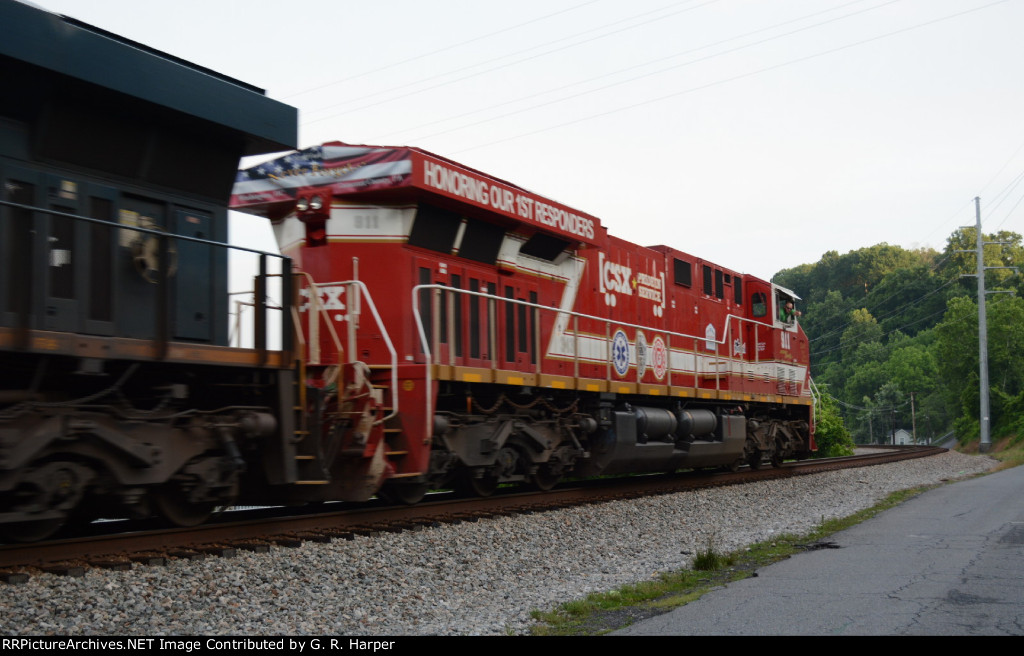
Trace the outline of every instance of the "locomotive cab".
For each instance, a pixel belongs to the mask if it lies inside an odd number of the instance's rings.
[[[802,299],[792,291],[773,283],[772,286],[774,293],[774,310],[773,314],[776,327],[781,328],[790,332],[795,332],[798,319],[801,314],[796,308],[796,302]]]

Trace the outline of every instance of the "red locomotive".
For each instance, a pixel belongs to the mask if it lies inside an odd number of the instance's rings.
[[[569,476],[777,463],[814,450],[807,338],[784,309],[789,291],[664,246],[644,248],[608,235],[598,219],[419,149],[324,144],[237,173],[239,157],[295,148],[298,111],[265,97],[262,90],[80,22],[23,3],[0,2],[0,298],[0,535],[7,540],[37,540],[94,517],[161,517],[178,526],[200,523],[218,508],[242,503],[294,504],[384,496],[415,503],[430,487],[453,485],[487,495],[503,482],[527,482],[544,489]],[[236,247],[226,243],[228,195],[236,208],[271,219],[283,253],[258,253],[249,348],[231,344],[228,290]]]
[[[312,464],[332,498],[364,499],[376,493],[415,503],[430,488],[454,483],[486,496],[502,483],[527,481],[545,490],[565,476],[676,470],[684,467],[753,466],[809,455],[814,446],[807,338],[785,306],[795,295],[780,287],[665,246],[642,247],[609,235],[597,218],[419,149],[359,146],[333,142],[287,155],[241,172],[232,195],[232,208],[270,218],[281,250],[300,272],[300,318],[306,378],[317,398],[308,401],[311,438],[298,445],[296,456]]]

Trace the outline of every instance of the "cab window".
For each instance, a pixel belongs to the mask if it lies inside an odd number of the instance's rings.
[[[767,306],[767,298],[765,293],[759,292],[751,294],[751,304],[752,316],[756,318],[761,318],[766,316],[768,311]]]

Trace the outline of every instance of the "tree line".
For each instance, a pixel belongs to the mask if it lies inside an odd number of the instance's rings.
[[[931,249],[910,250],[884,243],[843,254],[829,250],[818,262],[780,271],[772,279],[804,298],[801,323],[810,340],[812,375],[818,387],[831,399],[821,417],[830,419],[828,407],[842,416],[842,424],[856,443],[886,443],[897,428],[916,433],[919,442],[954,432],[962,442],[979,435],[979,405],[976,236],[974,228],[961,228],[951,234],[942,252]],[[1009,269],[986,270],[986,289],[1011,293],[988,294],[987,305],[992,438],[1024,432],[1024,278]],[[1004,231],[983,235],[985,242],[1006,242],[984,246],[985,267],[1024,267],[1024,247],[1018,233]]]

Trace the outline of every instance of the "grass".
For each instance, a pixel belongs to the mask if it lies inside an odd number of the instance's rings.
[[[718,554],[711,544],[696,554],[693,569],[660,574],[657,579],[623,587],[609,592],[589,594],[585,599],[565,603],[550,612],[534,611],[531,616],[540,623],[531,629],[533,635],[579,636],[604,634],[646,618],[664,613],[695,600],[713,589],[756,574],[756,570],[805,550],[828,547],[829,536],[862,522],[938,485],[910,489],[893,493],[874,506],[844,518],[825,520],[811,533],[804,535],[783,535],[729,554]],[[1024,464],[1024,439],[1004,439],[993,446],[990,455],[1002,461],[1001,469]]]
[[[735,564],[735,558],[731,555],[720,555],[714,550],[713,543],[709,543],[707,547],[703,550],[699,550],[694,558],[693,569],[699,571],[715,571]]]
[[[989,455],[1001,461],[996,470],[1006,469],[1024,464],[1024,435],[1018,435],[1004,438],[993,443]],[[977,441],[969,446],[974,448],[965,449],[966,452],[977,452]]]
[[[930,488],[922,487],[894,493],[875,506],[845,518],[824,521],[817,529],[807,535],[780,535],[770,541],[759,543],[733,553],[719,554],[710,545],[696,554],[693,569],[664,573],[656,579],[622,587],[609,592],[589,594],[585,599],[565,603],[549,612],[534,611],[531,616],[542,623],[532,628],[533,635],[560,635],[565,636],[600,635],[643,619],[666,612],[697,599],[710,590],[753,575],[756,570],[807,549],[828,547],[825,537],[866,520]]]

